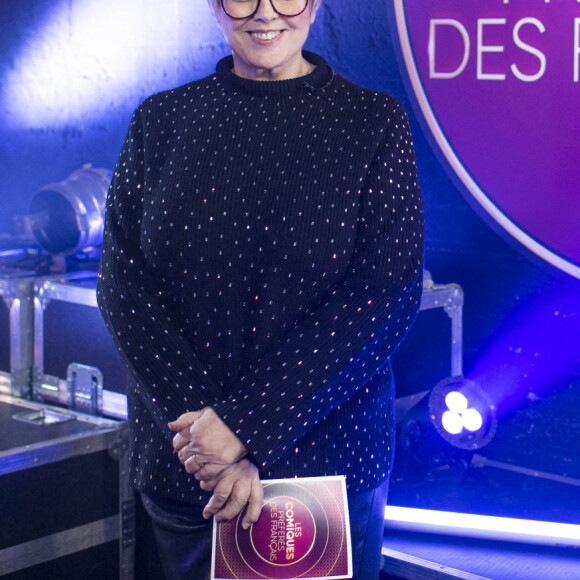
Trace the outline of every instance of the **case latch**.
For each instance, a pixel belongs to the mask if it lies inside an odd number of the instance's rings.
[[[101,372],[98,368],[76,363],[70,363],[67,368],[67,379],[68,387],[71,399],[71,408],[77,411],[93,415],[101,415],[103,406],[103,377]]]

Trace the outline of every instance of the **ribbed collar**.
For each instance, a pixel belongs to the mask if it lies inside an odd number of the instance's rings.
[[[310,93],[327,87],[332,81],[334,77],[334,72],[331,66],[320,56],[311,52],[303,51],[304,58],[316,66],[310,74],[297,78],[274,81],[259,81],[241,77],[233,73],[233,57],[229,56],[222,59],[217,63],[216,74],[219,81],[224,85],[236,91],[256,96],[287,96],[302,93]]]

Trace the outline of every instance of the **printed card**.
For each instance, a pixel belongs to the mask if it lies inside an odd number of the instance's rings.
[[[253,579],[344,579],[352,577],[352,555],[345,480],[342,476],[263,481],[264,489],[264,503],[259,520],[247,530],[243,530],[241,524],[243,512],[234,520],[218,523],[214,519],[212,575],[212,580]]]

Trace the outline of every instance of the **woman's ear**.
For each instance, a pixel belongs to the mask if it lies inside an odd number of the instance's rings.
[[[311,8],[309,8],[310,12],[310,24],[313,24],[316,18],[317,10],[318,12],[318,7],[315,9],[311,7],[315,6],[313,2],[311,5],[310,3]]]

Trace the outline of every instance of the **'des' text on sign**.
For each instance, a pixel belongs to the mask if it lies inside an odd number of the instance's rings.
[[[393,4],[399,45],[421,119],[425,122],[445,165],[458,180],[462,191],[486,217],[494,220],[514,239],[543,259],[580,279],[580,168],[580,106],[580,0],[387,0]]]

